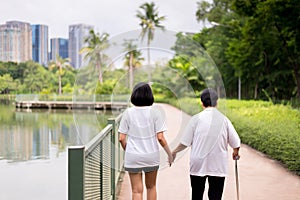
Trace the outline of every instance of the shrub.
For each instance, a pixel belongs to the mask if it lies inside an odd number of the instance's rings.
[[[279,105],[273,105],[272,103],[259,101],[243,101],[231,100],[226,102],[229,109],[228,116],[232,121],[236,128],[243,142],[281,162],[290,170],[300,175],[300,153],[299,149],[300,145],[300,111],[293,109],[289,106]]]

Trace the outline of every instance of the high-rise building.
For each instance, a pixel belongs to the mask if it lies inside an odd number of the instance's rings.
[[[84,57],[85,56],[79,53],[81,49],[85,46],[85,40],[87,36],[88,38],[89,32],[90,30],[94,28],[93,26],[82,24],[78,24],[74,25],[70,25],[69,28],[69,56],[71,63],[72,66],[77,69],[84,65],[85,64],[83,59]]]
[[[15,21],[9,21],[5,23],[7,24],[0,25],[0,61],[4,61],[23,62],[30,60],[32,60],[32,32],[30,24],[25,22]]]
[[[33,61],[34,61],[46,66],[48,63],[48,41],[49,43],[48,34],[48,26],[44,25],[33,25],[31,26],[32,30],[32,55]]]
[[[63,58],[68,58],[68,39],[60,38],[51,38],[50,41],[50,50],[51,48],[50,55],[50,60],[56,60],[56,55],[58,55]]]
[[[9,26],[5,24],[4,25],[0,25],[0,61],[8,61],[19,62],[21,61],[20,42],[20,30],[18,27],[10,26]]]

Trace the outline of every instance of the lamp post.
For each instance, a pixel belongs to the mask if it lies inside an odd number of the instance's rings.
[[[241,77],[239,74],[238,79],[238,100],[241,100]]]

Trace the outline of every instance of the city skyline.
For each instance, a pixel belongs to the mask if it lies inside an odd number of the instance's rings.
[[[85,38],[88,37],[90,30],[95,28],[93,26],[85,24],[81,24],[69,25],[69,35],[68,39],[58,38],[49,38],[48,29],[48,25],[36,24],[30,24],[29,22],[19,21],[9,21],[4,24],[0,24],[0,61],[9,62],[7,61],[18,62],[24,62],[32,60],[45,66],[47,66],[50,61],[56,60],[56,54],[63,58],[69,58],[72,66],[76,69],[80,67],[84,64],[84,55],[80,55],[80,50],[85,46]]]
[[[112,36],[121,33],[134,30],[139,29],[139,21],[135,16],[139,6],[146,1],[135,0],[126,2],[118,0],[104,0],[100,2],[95,0],[90,0],[86,2],[76,0],[74,1],[69,0],[61,1],[56,0],[50,1],[29,0],[25,3],[19,0],[3,1],[0,6],[1,18],[0,25],[8,21],[23,21],[32,24],[43,24],[49,26],[49,38],[68,38],[68,26],[74,24],[88,24],[94,26],[96,32],[106,32]],[[165,15],[167,19],[163,24],[168,30],[188,32],[196,32],[200,30],[202,25],[196,21],[197,1],[166,0],[162,1],[154,0],[158,8],[160,15]]]

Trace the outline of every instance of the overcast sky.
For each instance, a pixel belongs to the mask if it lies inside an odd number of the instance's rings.
[[[13,20],[17,20],[27,22],[31,24],[44,24],[49,26],[49,38],[58,37],[68,38],[68,26],[72,24],[84,23],[85,24],[94,25],[96,32],[106,32],[113,36],[125,32],[139,29],[139,20],[135,17],[138,7],[143,3],[152,1],[136,0],[0,0],[0,24],[4,24],[6,21]],[[202,0],[153,0],[156,4],[158,6],[160,15],[165,15],[167,18],[163,25],[169,30],[176,31],[197,32],[202,28],[202,24],[196,21],[195,13],[197,9],[197,2]]]

